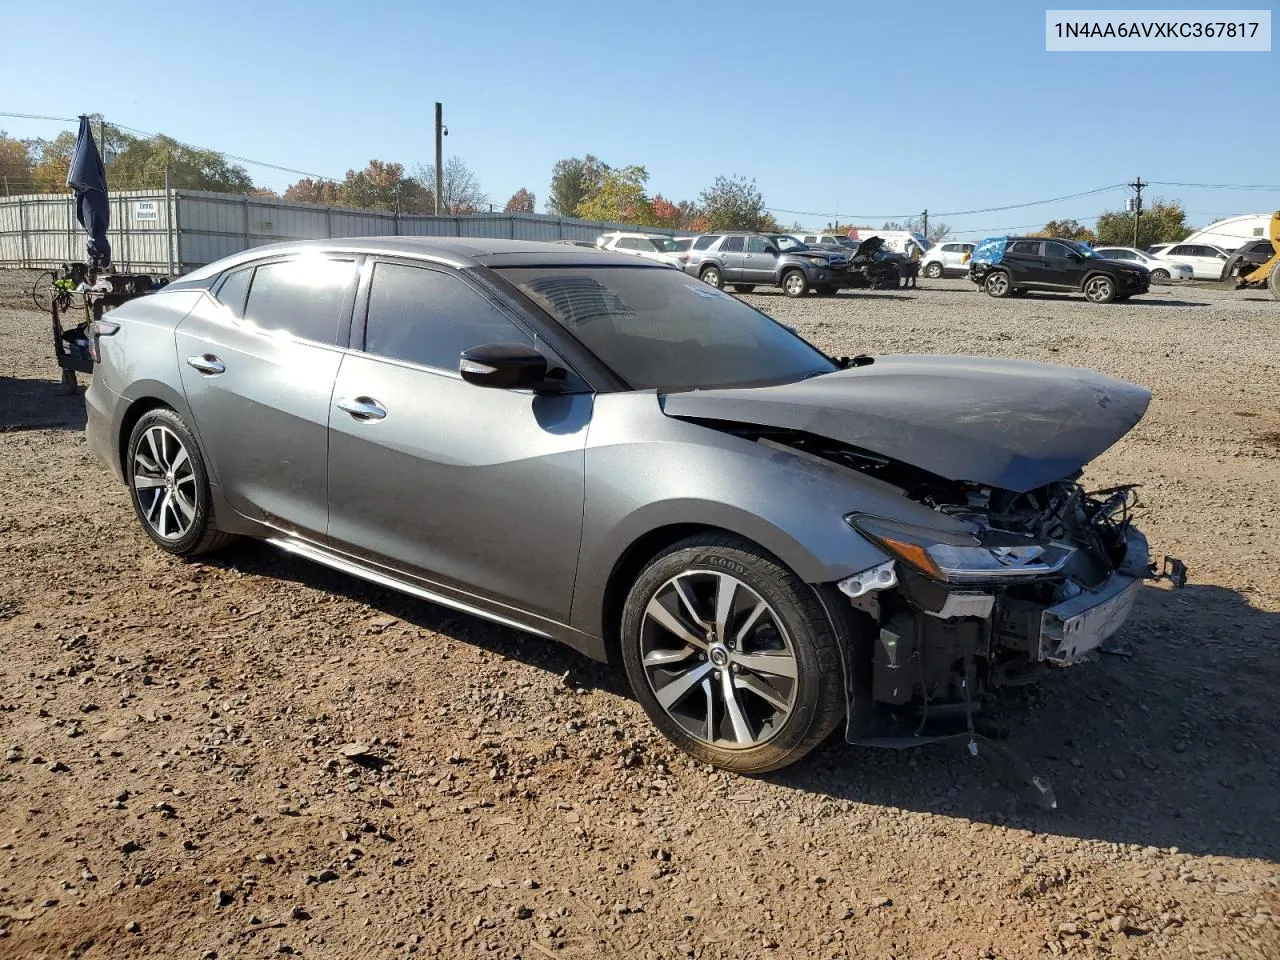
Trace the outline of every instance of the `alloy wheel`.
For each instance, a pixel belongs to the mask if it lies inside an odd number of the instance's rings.
[[[158,536],[166,540],[179,540],[187,534],[195,521],[197,491],[196,476],[187,450],[176,434],[166,426],[156,425],[146,430],[136,445],[133,462],[133,483],[143,519]]]
[[[1087,298],[1094,302],[1103,302],[1111,298],[1112,286],[1111,281],[1104,277],[1099,276],[1091,279],[1086,285],[1085,291]]]
[[[708,269],[701,274],[701,279],[709,285],[716,288],[720,288],[723,283],[721,275],[717,269]]]
[[[988,277],[986,284],[986,288],[988,293],[997,298],[1005,296],[1009,291],[1009,278],[1002,272],[997,272]]]
[[[692,570],[677,575],[658,588],[645,609],[640,639],[642,664],[652,692],[665,713],[695,739],[720,748],[741,749],[759,746],[780,732],[795,706],[799,669],[793,645],[776,611],[754,590],[732,575],[716,571]]]
[[[798,296],[803,292],[805,285],[804,278],[797,273],[791,273],[786,278],[784,282],[784,289],[787,294],[791,296]]]

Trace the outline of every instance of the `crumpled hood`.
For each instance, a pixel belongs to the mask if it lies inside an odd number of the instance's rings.
[[[854,255],[860,257],[873,257],[884,245],[885,241],[880,236],[872,236],[859,243]]]
[[[956,481],[968,481],[1021,493],[1073,474],[1131,430],[1146,411],[1151,395],[1145,388],[1092,371],[1027,361],[956,356],[884,356],[870,364],[774,387],[699,390],[666,395],[661,401],[668,416],[795,429],[853,445]]]

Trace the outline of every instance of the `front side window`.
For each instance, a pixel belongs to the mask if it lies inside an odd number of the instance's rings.
[[[766,243],[765,238],[757,236],[747,238],[746,252],[751,253],[764,253],[766,248]]]
[[[379,263],[375,266],[370,292],[365,333],[365,352],[424,366],[457,372],[461,352],[479,345],[502,342],[534,343],[531,338],[495,306],[457,275],[442,270],[391,263]]]
[[[298,338],[329,344],[335,343],[343,305],[355,282],[356,272],[354,260],[340,260],[318,255],[308,255],[289,260],[260,264],[254,272],[244,313],[245,320],[265,330],[286,332]]]
[[[585,266],[501,268],[497,271],[594,354],[633,389],[656,389],[663,393],[691,389],[791,382],[837,369],[833,361],[775,321],[738,300],[675,271]]]

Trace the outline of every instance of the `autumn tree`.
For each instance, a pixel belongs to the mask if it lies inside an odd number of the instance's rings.
[[[675,228],[681,227],[681,211],[679,206],[666,199],[660,194],[656,194],[651,200],[651,225]]]
[[[339,203],[339,186],[337,182],[328,180],[317,180],[310,178],[302,178],[287,188],[283,198],[287,201],[316,204],[335,205]]]
[[[1035,236],[1093,243],[1095,236],[1093,231],[1081,225],[1074,219],[1050,220]]]
[[[28,192],[31,184],[32,163],[27,144],[17,139],[9,137],[5,131],[0,131],[0,188],[4,188],[9,193],[17,193]]]
[[[1140,217],[1138,238],[1134,242],[1134,214],[1124,211],[1108,211],[1097,218],[1095,230],[1097,241],[1102,244],[1111,245],[1135,246],[1141,249],[1153,244],[1179,242],[1189,235],[1191,228],[1186,222],[1186,214],[1180,203],[1155,198],[1145,205]]]
[[[522,187],[513,194],[504,207],[505,212],[512,213],[535,213],[536,196],[526,189]]]
[[[690,200],[684,200],[677,203],[678,215],[676,225],[679,229],[693,231],[695,223],[704,215],[696,203]]]
[[[777,228],[776,222],[765,208],[763,197],[754,180],[735,175],[731,177],[717,176],[712,186],[703,191],[699,198],[701,206],[711,230],[773,230]]]
[[[337,186],[337,204],[358,208],[387,210],[410,214],[431,212],[433,205],[432,194],[418,178],[406,176],[403,164],[374,159],[362,171],[348,170],[343,182]]]
[[[637,165],[615,168],[605,165],[598,185],[576,206],[575,215],[580,218],[645,225],[653,223],[653,205],[644,191],[649,175],[643,165]]]
[[[453,156],[444,163],[442,181],[441,212],[461,215],[471,213],[488,206],[489,200],[480,183],[478,176],[461,157]],[[415,168],[415,178],[427,192],[434,199],[436,177],[434,164],[420,165]]]
[[[75,146],[76,134],[70,131],[63,131],[51,140],[37,139],[29,142],[28,147],[32,164],[31,175],[31,186],[36,193],[67,192],[66,180],[72,154]]]

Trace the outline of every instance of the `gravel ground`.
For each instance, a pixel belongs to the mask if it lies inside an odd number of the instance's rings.
[[[126,496],[84,447],[82,400],[57,396],[45,318],[21,306],[31,275],[0,273],[0,742],[0,957],[496,956],[1024,958],[1028,956],[1266,958],[1280,957],[1279,589],[1276,505],[1280,497],[1280,301],[1211,287],[1170,287],[1125,305],[1098,307],[1064,296],[993,302],[962,281],[925,282],[920,290],[790,301],[777,294],[746,298],[833,352],[954,352],[1003,355],[1089,366],[1151,386],[1156,398],[1139,428],[1089,468],[1089,482],[1141,481],[1152,550],[1185,559],[1193,581],[1182,593],[1149,587],[1119,639],[1129,653],[1059,672],[1011,706],[1011,746],[1054,783],[1061,808],[1050,813],[1019,807],[982,764],[938,747],[893,754],[830,743],[797,768],[758,780],[728,776],[687,760],[654,734],[617,674],[556,646],[357,582],[251,542],[197,564],[161,555],[136,527]]]

